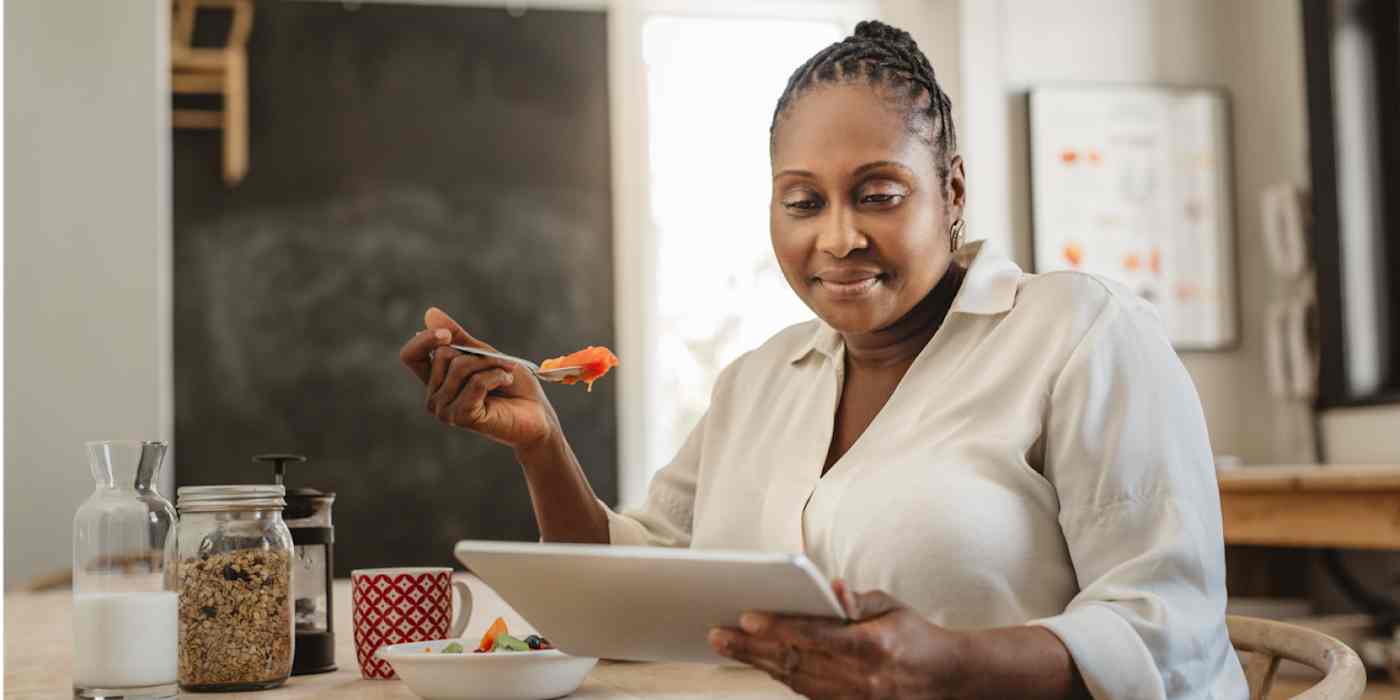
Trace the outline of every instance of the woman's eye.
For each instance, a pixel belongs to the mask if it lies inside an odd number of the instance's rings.
[[[820,201],[815,199],[799,199],[784,201],[782,206],[791,211],[807,212],[817,210],[820,206]]]
[[[902,199],[903,195],[897,194],[869,194],[862,197],[860,201],[864,204],[888,204],[897,203],[898,200]]]

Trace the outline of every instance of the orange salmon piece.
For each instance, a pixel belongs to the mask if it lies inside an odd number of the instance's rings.
[[[610,369],[619,365],[619,360],[608,348],[600,346],[589,346],[579,351],[560,357],[545,360],[540,366],[542,371],[563,367],[569,367],[578,366],[582,368],[582,376],[565,379],[563,383],[572,384],[582,381],[586,384],[590,392],[593,382],[605,375]]]

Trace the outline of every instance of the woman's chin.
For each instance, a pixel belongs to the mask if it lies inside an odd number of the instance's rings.
[[[816,309],[818,317],[826,324],[844,335],[855,335],[871,333],[887,325],[883,314],[878,313],[878,307],[874,304],[849,304],[833,305],[827,304]]]

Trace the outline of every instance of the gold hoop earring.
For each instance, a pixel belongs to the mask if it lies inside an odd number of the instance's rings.
[[[950,228],[950,251],[955,252],[961,247],[966,225],[964,219],[960,218],[954,222]]]

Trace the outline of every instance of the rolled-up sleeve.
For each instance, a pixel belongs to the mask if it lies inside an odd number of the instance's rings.
[[[650,483],[646,500],[640,507],[617,512],[603,504],[608,516],[610,543],[616,545],[629,545],[683,547],[689,546],[691,537],[696,484],[704,433],[708,418],[708,412],[692,431],[671,462],[657,473]]]
[[[1044,472],[1059,496],[1059,521],[1081,589],[1062,614],[1030,622],[1048,628],[1065,643],[1094,698],[1102,699],[1243,698],[1248,693],[1225,626],[1226,591],[1219,497],[1205,422],[1194,387],[1150,306],[1121,292],[1112,294],[1053,382],[1044,434]]]

